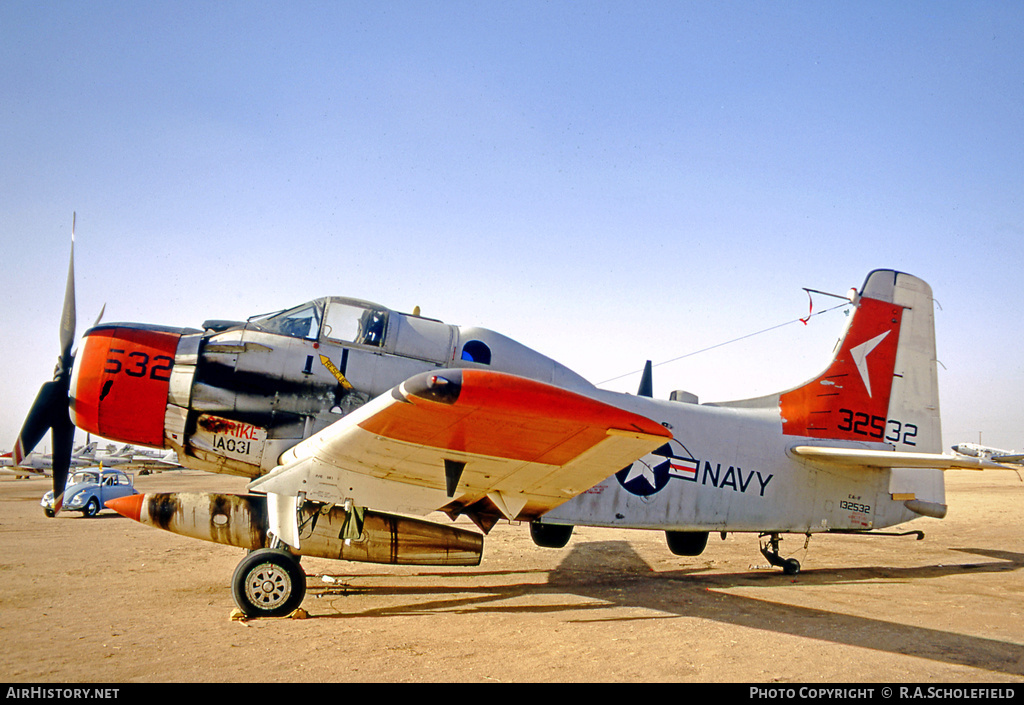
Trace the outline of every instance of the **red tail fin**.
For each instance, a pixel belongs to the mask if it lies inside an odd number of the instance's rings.
[[[888,443],[901,449],[925,452],[940,452],[941,444],[935,346],[933,301],[930,287],[919,278],[889,270],[877,270],[869,275],[860,294],[855,312],[837,353],[826,371],[808,383],[778,395],[784,435]]]
[[[783,420],[783,432],[788,435],[857,440],[884,440],[903,310],[901,306],[879,300],[862,297],[839,350],[828,369],[818,377],[802,386],[780,395],[780,407]]]

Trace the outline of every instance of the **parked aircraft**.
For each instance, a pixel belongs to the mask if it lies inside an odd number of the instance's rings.
[[[73,259],[60,332],[62,347],[54,380],[44,385],[26,419],[15,453],[29,451],[49,427],[57,450],[69,458],[71,445],[61,440],[77,426],[111,440],[174,450],[183,466],[249,477],[248,494],[173,493],[140,495],[113,501],[110,507],[138,521],[188,536],[249,549],[232,578],[233,597],[246,615],[284,615],[299,606],[306,590],[300,555],[400,564],[477,565],[486,533],[500,520],[527,522],[537,545],[563,547],[576,524],[664,531],[674,554],[700,555],[711,532],[752,532],[764,539],[760,550],[771,563],[795,574],[800,563],[778,551],[784,533],[869,532],[923,517],[946,515],[943,469],[1003,467],[983,458],[941,453],[932,289],[920,278],[890,270],[876,270],[850,299],[855,310],[828,369],[806,383],[777,394],[729,403],[701,404],[684,391],[667,400],[652,399],[646,375],[638,396],[601,390],[565,366],[493,330],[449,324],[356,299],[329,296],[245,321],[207,320],[199,330],[119,322],[86,330],[76,362],[70,352],[74,329]],[[436,510],[472,519],[481,532],[420,519]],[[54,463],[54,486],[63,489],[64,475]]]
[[[0,468],[10,468],[9,474],[17,474],[20,478],[26,475],[22,470],[28,473],[49,475],[53,464],[53,458],[52,454],[32,452],[23,457],[16,463],[12,452],[0,454]],[[93,457],[96,447],[95,442],[73,449],[69,462],[69,467],[83,467],[93,464]]]
[[[963,455],[988,459],[1000,463],[1019,464],[1024,462],[1024,453],[1018,452],[1014,450],[1005,450],[973,443],[961,443],[952,446],[952,450]]]
[[[26,474],[37,474],[42,472],[50,467],[51,463],[50,459],[42,453],[34,452],[30,453],[21,459],[20,463],[16,465],[13,456],[13,452],[8,452],[0,456],[0,467],[25,471],[16,473],[19,477],[26,476]]]
[[[138,449],[128,443],[119,447],[111,443],[104,449],[100,449],[97,442],[91,442],[74,449],[69,462],[69,468],[82,468],[99,466],[126,469],[168,469],[181,468],[174,450],[163,450]],[[50,476],[53,463],[53,454],[32,452],[23,457],[19,465],[14,465],[13,451],[0,454],[0,473],[25,477],[33,475],[43,475]]]
[[[25,479],[33,476],[37,476],[41,473],[45,474],[42,463],[43,454],[34,452],[23,458],[21,466],[15,468],[12,451],[0,454],[0,474],[5,475],[12,475],[19,479]]]
[[[125,444],[119,448],[111,443],[105,451],[96,453],[94,457],[95,463],[108,467],[118,466],[123,469],[128,468],[136,469],[155,468],[171,469],[181,467],[177,460],[177,453],[173,450],[163,450],[141,449],[129,444]]]

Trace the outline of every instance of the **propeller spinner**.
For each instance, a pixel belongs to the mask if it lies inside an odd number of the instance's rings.
[[[52,455],[52,470],[54,497],[54,513],[58,512],[62,506],[64,490],[69,470],[75,429],[69,414],[69,391],[74,360],[72,349],[75,334],[76,314],[74,279],[74,241],[75,219],[73,215],[72,243],[63,310],[60,323],[59,334],[61,349],[52,381],[43,384],[26,418],[12,453],[14,465],[20,464],[39,442],[47,430],[51,429]]]

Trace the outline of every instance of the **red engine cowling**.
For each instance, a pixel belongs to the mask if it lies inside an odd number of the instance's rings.
[[[164,448],[164,426],[170,376],[179,340],[185,330],[133,324],[112,324],[95,327],[86,332],[76,359],[70,392],[71,419],[78,428],[114,441]]]

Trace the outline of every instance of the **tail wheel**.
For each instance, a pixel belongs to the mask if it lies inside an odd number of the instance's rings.
[[[785,559],[780,556],[779,551],[779,546],[781,539],[778,533],[772,533],[768,534],[762,534],[762,538],[769,535],[769,541],[761,545],[761,553],[767,558],[771,565],[782,568],[785,575],[795,575],[800,572],[801,566],[798,560],[794,558]]]
[[[305,596],[305,574],[295,557],[284,551],[273,549],[260,549],[248,554],[237,566],[232,579],[232,593],[237,606],[247,617],[279,617],[288,615],[300,606]]]

